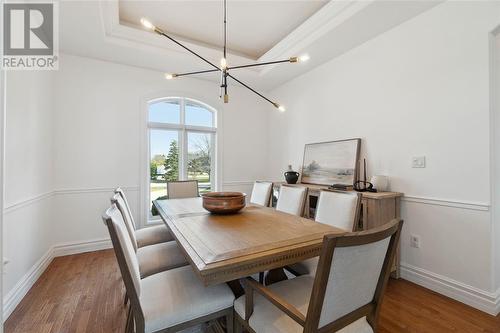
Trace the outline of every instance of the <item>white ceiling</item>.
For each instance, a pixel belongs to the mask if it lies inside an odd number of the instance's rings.
[[[256,59],[260,57],[322,7],[329,0],[302,0],[286,1],[282,0],[264,1],[252,1],[230,0],[227,4],[227,36],[228,48],[232,51]],[[223,46],[223,0],[195,1],[129,1],[119,0],[119,15],[120,23],[136,26],[140,25],[140,18],[145,17],[166,32],[188,40],[220,48]]]
[[[252,56],[233,52],[228,55],[228,64],[233,66],[242,64],[283,59],[296,55],[308,53],[312,59],[302,64],[286,64],[233,71],[232,74],[258,90],[268,91],[346,52],[437,5],[440,1],[409,0],[405,1],[361,0],[343,1],[334,0],[325,4],[295,29],[278,41],[257,60]],[[60,1],[60,50],[66,53],[94,58],[162,72],[177,73],[209,69],[204,63],[167,39],[136,26],[131,26],[120,22],[118,0],[105,1]],[[256,54],[269,47],[269,43],[285,31],[290,31],[290,27],[310,15],[313,7],[308,7],[309,14],[300,13],[300,18],[282,15],[285,11],[289,16],[297,7],[303,5],[302,1],[287,0],[278,2],[274,1],[261,0],[251,2],[255,8],[265,8],[267,20],[262,20],[258,10],[247,10],[249,18],[241,12],[239,18],[230,15],[231,20],[241,20],[249,23],[230,28],[229,32],[233,45],[242,45],[251,51],[244,51]],[[220,49],[208,44],[180,38],[181,41],[213,62],[218,63],[221,57]],[[276,24],[268,18],[273,16],[280,22],[294,22],[270,37],[260,32],[253,35],[252,31],[273,30]],[[206,1],[183,1],[184,11],[204,5]],[[245,46],[245,41],[234,36],[246,36],[260,43],[258,47],[252,48]],[[220,76],[216,73],[199,75],[198,78],[218,83]],[[180,29],[177,34],[182,34],[191,39],[199,38],[193,33],[184,33]],[[166,85],[174,85],[176,80],[166,81]],[[176,26],[181,23],[180,15],[176,20]],[[172,1],[161,1],[166,7]],[[230,6],[240,6],[238,4],[231,1]],[[199,27],[191,31],[200,32]],[[229,85],[238,84],[230,80]],[[290,11],[284,10],[290,5]],[[186,81],[190,78],[178,78]],[[213,21],[217,24],[217,16]]]

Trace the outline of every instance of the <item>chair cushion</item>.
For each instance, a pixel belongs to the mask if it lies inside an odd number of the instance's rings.
[[[317,268],[318,263],[319,261],[319,257],[314,257],[316,258],[311,258],[288,266],[296,272],[301,275],[315,275]]]
[[[174,268],[184,266],[188,264],[183,253],[182,252],[176,242],[172,241],[147,246],[137,249],[137,256],[141,278],[144,278],[153,274]]]
[[[254,310],[249,322],[250,326],[254,331],[259,333],[264,332],[269,332],[298,333],[303,331],[303,328],[292,319],[280,310],[269,301],[256,292],[254,292]],[[310,297],[314,281],[314,277],[308,276],[301,276],[296,278],[279,282],[266,287],[268,288],[294,306],[301,312],[306,315]],[[236,300],[234,306],[236,312],[241,318],[245,319],[245,296],[243,295]]]
[[[145,319],[145,332],[154,332],[191,320],[233,307],[234,296],[230,288],[225,283],[212,286],[205,287],[197,277],[190,266],[186,266],[159,273],[141,280],[141,291],[140,300]]]
[[[139,248],[146,246],[175,240],[171,234],[168,228],[164,225],[155,225],[157,226],[148,227],[136,230],[135,233],[137,244]]]
[[[301,326],[265,298],[256,292],[254,292],[254,310],[249,320],[249,325],[256,333],[303,333],[303,327]],[[314,277],[306,275],[289,280],[285,280],[267,287],[268,288],[294,306],[305,316],[307,311],[314,281]],[[373,330],[366,320],[366,316],[337,331],[339,333],[373,333]],[[236,312],[241,318],[245,319],[245,296],[243,295],[236,300],[234,304],[234,308]]]

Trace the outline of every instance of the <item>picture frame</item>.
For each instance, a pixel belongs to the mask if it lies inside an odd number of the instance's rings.
[[[324,185],[328,185],[339,184],[353,186],[357,180],[358,174],[361,138],[355,138],[349,139],[307,144],[305,145],[303,158],[301,182],[305,184]]]

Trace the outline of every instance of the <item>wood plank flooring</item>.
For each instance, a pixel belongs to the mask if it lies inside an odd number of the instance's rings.
[[[124,331],[126,313],[123,304],[124,289],[117,264],[112,250],[108,250],[56,258],[5,323],[5,333],[116,333]],[[379,333],[396,332],[500,332],[500,316],[494,317],[406,281],[391,279],[384,299],[379,329]]]

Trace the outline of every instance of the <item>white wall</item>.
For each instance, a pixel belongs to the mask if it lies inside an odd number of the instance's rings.
[[[491,162],[492,172],[492,220],[494,232],[493,237],[494,242],[493,254],[495,261],[495,287],[500,294],[500,27],[499,25],[492,36],[491,45],[492,56],[491,63],[492,67],[491,78],[492,84],[491,95],[492,101],[491,116],[492,148],[491,146],[492,158]]]
[[[289,108],[285,114],[270,114],[270,177],[280,180],[287,164],[292,164],[297,169],[301,163],[304,144],[309,143],[356,137],[362,137],[362,155],[368,159],[368,174],[385,174],[390,176],[392,190],[404,192],[407,197],[402,204],[402,213],[405,223],[402,239],[402,263],[404,276],[457,298],[464,297],[469,292],[474,294],[467,301],[483,308],[493,306],[492,255],[490,210],[489,147],[489,34],[500,21],[500,2],[447,2],[436,7],[316,69],[276,89],[272,93]],[[426,155],[427,165],[426,169],[411,169],[411,157]],[[421,249],[409,248],[409,235],[413,233],[421,237]]]
[[[44,255],[52,245],[52,235],[51,194],[53,183],[53,99],[54,72],[34,71],[21,71],[6,73],[6,112],[5,157],[5,197],[3,221],[3,256],[11,262],[4,268],[3,287],[4,306],[10,302],[14,296],[11,292],[16,285]]]
[[[266,114],[275,109],[266,105],[248,91],[232,86],[229,91],[231,102],[225,105],[220,102],[218,84],[194,79],[165,80],[162,73],[69,55],[63,55],[56,81],[55,152],[54,168],[55,172],[56,204],[58,211],[58,226],[55,230],[57,242],[69,242],[107,237],[107,232],[100,220],[100,215],[108,203],[109,189],[119,185],[125,187],[132,200],[137,215],[139,187],[143,180],[140,172],[141,154],[146,147],[141,141],[142,131],[146,125],[141,115],[145,99],[149,96],[190,96],[205,102],[219,110],[218,116],[222,117],[222,182],[225,188],[248,190],[247,180],[262,178],[266,173],[267,149],[267,132]]]

